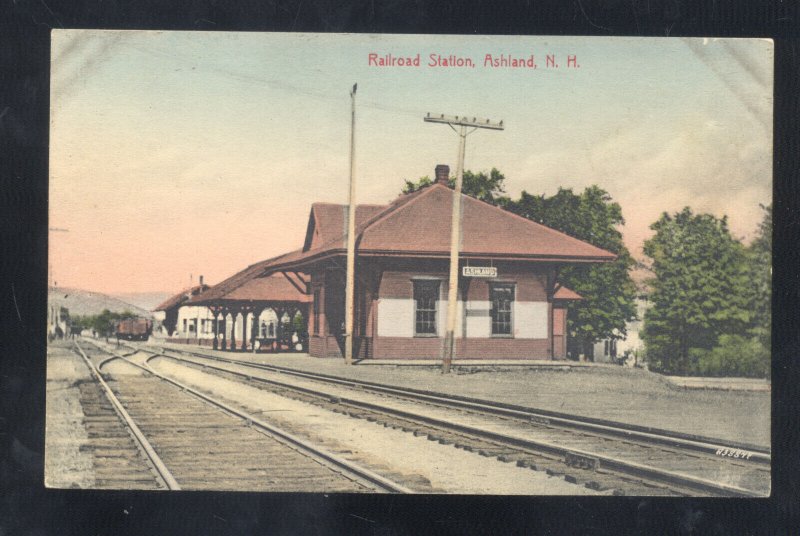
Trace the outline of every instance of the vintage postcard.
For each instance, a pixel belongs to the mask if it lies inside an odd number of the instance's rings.
[[[49,278],[45,484],[54,488],[466,494],[704,496],[764,497],[770,495],[770,426],[773,44],[770,40],[55,30],[52,34],[49,223]]]

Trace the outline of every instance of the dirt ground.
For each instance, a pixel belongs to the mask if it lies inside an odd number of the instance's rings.
[[[80,394],[76,382],[90,377],[89,370],[79,357],[65,348],[49,345],[47,351],[46,423],[45,446],[45,486],[56,488],[91,488],[94,482],[94,472],[92,458],[88,453],[81,451],[80,447],[89,441],[83,425],[83,412],[80,402]]]
[[[675,385],[662,376],[644,370],[621,367],[584,367],[560,370],[515,367],[497,368],[457,367],[450,375],[442,375],[437,367],[371,366],[356,365],[348,367],[339,359],[320,359],[298,354],[258,354],[217,352],[221,355],[320,372],[333,375],[503,402],[536,408],[616,421],[768,447],[770,443],[770,392],[691,390]],[[187,348],[176,344],[175,348]]]

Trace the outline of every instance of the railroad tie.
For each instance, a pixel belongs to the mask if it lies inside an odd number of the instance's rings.
[[[596,470],[600,467],[600,462],[598,458],[593,457],[571,452],[565,452],[565,463],[569,466],[583,469]]]

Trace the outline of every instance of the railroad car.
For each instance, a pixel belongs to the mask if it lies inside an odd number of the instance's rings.
[[[117,339],[134,340],[147,340],[152,332],[153,324],[151,320],[143,318],[132,318],[118,321],[115,326],[115,332]]]

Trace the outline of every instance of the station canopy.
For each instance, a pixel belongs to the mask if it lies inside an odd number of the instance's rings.
[[[213,311],[225,312],[261,310],[271,308],[280,316],[282,311],[305,311],[311,299],[308,293],[308,282],[302,274],[297,272],[283,271],[269,273],[268,268],[274,260],[287,256],[283,255],[254,264],[230,277],[190,300],[183,305],[207,306]]]

